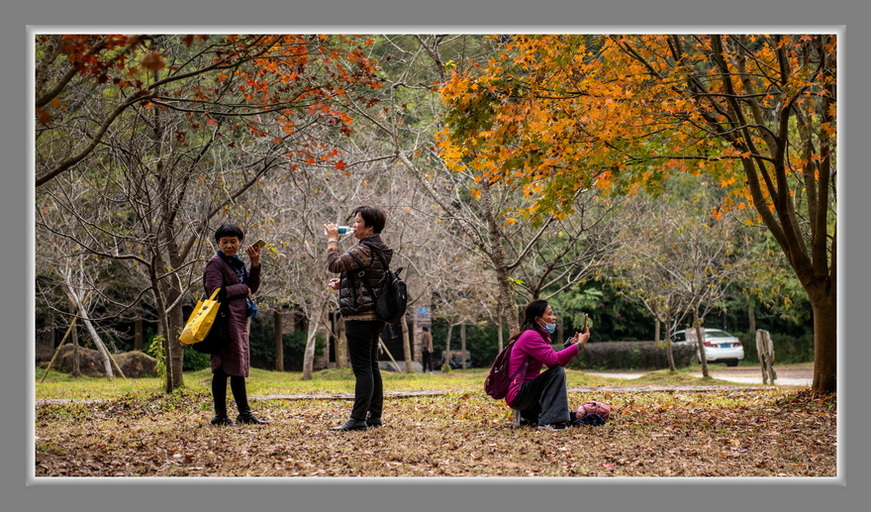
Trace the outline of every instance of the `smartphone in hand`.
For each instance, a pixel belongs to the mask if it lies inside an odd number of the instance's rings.
[[[262,239],[258,239],[253,245],[255,248],[262,249],[266,244],[266,242]]]

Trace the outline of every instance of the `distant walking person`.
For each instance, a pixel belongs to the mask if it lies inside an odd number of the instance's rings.
[[[344,319],[347,344],[353,372],[356,380],[353,407],[349,419],[342,425],[331,429],[338,431],[358,430],[382,426],[383,391],[382,380],[378,364],[379,337],[386,324],[375,314],[375,301],[368,291],[369,286],[376,296],[381,290],[393,252],[379,237],[386,223],[386,215],[383,210],[370,206],[361,206],[354,209],[353,237],[360,241],[347,252],[340,255],[338,251],[338,226],[334,224],[323,225],[327,235],[327,263],[329,272],[340,273],[340,277],[331,279],[328,287],[339,291],[339,305],[341,314]]]
[[[431,372],[433,371],[431,359],[433,350],[433,339],[428,327],[423,327],[420,336],[422,355],[422,362],[423,372]]]
[[[509,375],[517,377],[512,380],[505,399],[509,406],[519,412],[521,424],[537,425],[539,429],[554,430],[562,430],[573,424],[573,419],[568,405],[565,366],[578,354],[590,337],[589,328],[585,329],[584,333],[576,333],[570,340],[569,346],[557,352],[551,346],[550,336],[555,330],[557,317],[546,301],[537,300],[528,304],[524,311],[524,320],[519,330],[513,333],[507,343],[517,339],[510,353],[508,368]],[[543,366],[548,366],[547,370],[540,373]]]
[[[251,264],[247,270],[244,263],[238,255],[245,234],[237,225],[225,224],[216,229],[214,237],[219,249],[206,265],[203,276],[203,283],[207,297],[220,286],[219,298],[222,304],[226,303],[228,312],[228,343],[219,353],[211,355],[210,367],[213,373],[212,391],[216,416],[210,422],[215,425],[231,425],[235,423],[227,416],[226,400],[228,379],[238,411],[237,422],[249,424],[266,424],[251,412],[248,402],[245,380],[249,373],[249,318],[256,318],[257,309],[252,296],[258,290],[261,278],[260,247],[249,244],[245,249]]]

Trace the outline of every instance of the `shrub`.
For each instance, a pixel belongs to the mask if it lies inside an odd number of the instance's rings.
[[[251,366],[271,370],[275,368],[274,326],[274,319],[272,315],[262,315],[262,317],[252,321],[249,336]],[[284,334],[282,338],[284,366],[285,371],[301,371],[307,335],[306,331],[300,329]],[[322,355],[326,346],[324,334],[319,332],[316,337],[315,350],[315,357]]]
[[[620,342],[596,342],[585,345],[584,350],[568,364],[567,368],[580,370],[627,369],[668,369],[667,345],[649,341],[622,341]],[[694,348],[685,344],[671,345],[676,368],[687,367],[691,362],[694,355]]]
[[[183,367],[183,371],[196,371],[211,367],[210,366],[210,360],[211,356],[197,351],[190,345],[184,345]]]

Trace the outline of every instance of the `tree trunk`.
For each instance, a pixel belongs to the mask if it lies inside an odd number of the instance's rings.
[[[446,336],[445,347],[443,353],[444,361],[442,366],[442,370],[446,371],[450,370],[449,360],[450,356],[450,347],[452,335],[454,324],[450,323],[448,329]],[[500,339],[500,345],[501,343],[501,337]]]
[[[676,366],[674,359],[671,340],[666,338],[662,340],[665,344],[667,360],[670,371],[676,371]],[[655,341],[658,347],[662,336],[662,331],[661,327],[664,322],[660,322],[659,318],[655,316]]]
[[[114,374],[112,366],[111,358],[106,348],[90,320],[84,305],[71,287],[68,284],[65,288],[69,301],[78,309],[78,314],[89,333],[94,343],[101,355],[103,360],[104,371],[109,379],[114,379]]]
[[[274,318],[274,339],[275,359],[275,363],[274,367],[275,371],[284,372],[283,355],[283,329],[282,320],[283,316],[280,306],[274,310],[273,316]]]
[[[143,342],[143,324],[142,320],[141,315],[137,315],[137,316],[134,322],[134,350],[142,352]]]
[[[316,344],[316,336],[321,321],[321,317],[323,312],[323,307],[317,309],[316,318],[310,319],[306,344],[304,351],[303,370],[302,380],[309,380],[312,378],[313,370],[313,366]]]
[[[837,312],[834,294],[831,290],[823,293],[810,294],[813,313],[814,325],[814,365],[812,389],[823,392],[831,393],[837,390],[837,349],[836,326]]]
[[[750,298],[747,312],[748,316],[749,332],[755,333],[757,329],[756,326],[755,301],[751,298]]]
[[[75,317],[71,326],[71,342],[73,346],[73,368],[70,376],[77,377],[80,375],[80,354],[78,337],[77,332],[77,328],[75,324]]]
[[[465,370],[467,366],[466,361],[466,324],[464,323],[460,325],[461,356],[461,368]]]
[[[401,327],[405,365],[406,370],[405,373],[414,373],[413,362],[413,355],[410,346],[408,325],[405,316],[400,321]]]
[[[697,340],[697,351],[702,370],[703,377],[710,377],[709,371],[707,363],[704,342],[705,339],[701,329],[701,319],[699,319],[697,310],[693,309],[693,328],[695,329]]]
[[[350,367],[347,349],[347,339],[345,331],[345,323],[343,318],[339,315],[336,325],[336,337],[335,350],[336,368],[346,368]]]

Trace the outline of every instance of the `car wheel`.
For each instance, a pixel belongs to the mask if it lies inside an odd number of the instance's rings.
[[[734,367],[738,365],[738,360],[736,359],[729,359],[731,360],[726,360],[725,362],[728,367]]]

